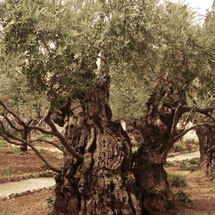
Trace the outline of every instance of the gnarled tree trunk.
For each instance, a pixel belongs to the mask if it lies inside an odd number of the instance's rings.
[[[213,128],[209,126],[201,126],[196,129],[196,132],[199,139],[200,149],[200,165],[205,172],[207,177],[214,179],[215,177],[215,128]]]
[[[68,158],[64,166],[63,172],[55,178],[57,183],[56,192],[55,210],[60,215],[81,215],[87,214],[98,215],[105,214],[130,215],[134,214],[138,215],[146,214],[142,202],[142,195],[137,186],[135,177],[132,170],[132,157],[130,140],[119,123],[115,123],[111,121],[111,111],[108,102],[107,86],[100,86],[83,104],[79,100],[73,101],[68,101],[67,105],[64,109],[64,116],[66,128],[66,135],[71,144],[83,157],[83,161],[81,162],[74,158]]]
[[[134,158],[135,164],[134,168],[136,179],[144,196],[144,206],[150,211],[164,211],[173,206],[174,204],[174,196],[170,191],[166,173],[163,166],[167,157],[168,152],[174,143],[178,132],[176,126],[182,114],[181,108],[185,103],[185,97],[183,92],[176,89],[170,80],[166,79],[162,79],[156,84],[154,93],[150,97],[147,103],[147,108],[145,116],[136,125],[136,131],[139,130],[138,135],[138,141],[140,146]]]

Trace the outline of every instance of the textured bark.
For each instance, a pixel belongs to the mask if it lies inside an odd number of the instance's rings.
[[[142,202],[142,195],[138,190],[132,168],[131,144],[129,139],[119,123],[115,123],[111,121],[111,111],[108,104],[108,95],[104,87],[99,88],[94,93],[83,105],[79,100],[73,101],[68,101],[68,105],[64,107],[62,115],[65,121],[64,125],[66,128],[66,135],[68,139],[77,152],[83,156],[83,162],[80,162],[73,158],[67,158],[62,174],[58,175],[56,179],[57,184],[56,191],[55,209],[59,215],[86,215],[117,214],[128,215],[137,214],[135,215],[145,214]]]
[[[200,165],[205,172],[207,177],[214,179],[215,177],[215,128],[214,128],[207,126],[201,126],[196,129],[196,132],[199,139],[200,149]]]
[[[142,192],[144,195],[144,206],[150,211],[156,211],[154,210],[164,211],[170,208],[174,205],[174,197],[169,188],[169,186],[166,173],[163,167],[168,152],[174,143],[174,138],[178,133],[176,126],[182,114],[179,109],[185,104],[185,97],[183,92],[176,89],[173,83],[166,79],[162,79],[157,82],[154,92],[151,95],[148,100],[146,113],[143,119],[135,123],[134,128],[135,126],[136,140],[140,146],[137,152],[134,156],[135,166],[134,165],[135,176]]]
[[[28,140],[29,132],[28,128],[24,128],[26,129],[23,129],[22,134],[22,139],[27,142]],[[22,143],[24,144],[20,147],[20,151],[26,153],[27,153],[28,148],[26,143]]]

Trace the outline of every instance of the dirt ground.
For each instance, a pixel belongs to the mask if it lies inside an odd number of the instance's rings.
[[[32,194],[19,197],[5,201],[1,201],[0,204],[0,215],[46,215],[50,214],[54,207],[48,204],[48,199],[49,199],[53,198],[54,194],[54,190],[53,189],[51,190],[44,190]]]
[[[174,193],[178,191],[182,191],[187,194],[191,202],[186,206],[181,205],[177,202],[175,209],[169,211],[164,213],[160,213],[162,212],[151,214],[152,215],[215,215],[215,185],[214,181],[209,181],[201,171],[197,170],[192,172],[188,170],[183,170],[176,166],[167,166],[165,170],[169,173],[184,175],[186,178],[186,186],[177,188],[171,188]],[[52,211],[52,207],[48,205],[47,200],[54,196],[54,192],[52,188],[52,190],[44,190],[31,194],[20,197],[15,198],[5,201],[0,201],[0,215],[48,215]],[[17,174],[21,175],[27,173],[32,173],[39,172],[44,169],[44,165],[42,161],[35,155],[29,150],[29,154],[24,155],[19,153],[18,151],[9,147],[0,147],[0,177],[10,177]],[[50,163],[55,164],[55,166],[61,165],[62,161],[62,154],[55,152],[42,151],[42,154],[48,159]]]
[[[186,178],[186,182],[187,186],[178,188],[172,188],[172,191],[175,193],[180,190],[187,194],[191,201],[187,206],[183,206],[178,203],[174,209],[164,213],[159,212],[152,215],[215,215],[215,196],[214,192],[215,190],[215,186],[214,182],[209,180],[205,178],[204,174],[199,170],[192,172],[185,170],[181,170],[177,167],[171,167],[166,167],[167,172],[177,174],[184,175]],[[45,190],[38,193],[31,194],[26,196],[20,197],[6,201],[1,203],[2,207],[11,209],[8,215],[17,215],[15,214],[24,215],[48,215],[52,209],[51,207],[47,205],[47,199],[48,199],[54,196],[53,190]]]
[[[15,147],[0,147],[0,181],[1,183],[4,178],[13,178],[13,176],[16,176],[26,174],[36,173],[41,172],[47,170],[47,168],[44,164],[43,162],[33,151],[29,150],[27,154],[25,153],[20,153],[20,152],[19,148]],[[58,167],[63,164],[62,163],[63,155],[57,152],[50,152],[46,150],[40,150],[41,154],[46,158],[49,163],[56,167]]]

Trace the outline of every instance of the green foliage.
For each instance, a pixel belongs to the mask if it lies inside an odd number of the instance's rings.
[[[57,215],[57,214],[53,209],[51,212],[46,215]]]
[[[53,207],[54,205],[55,197],[53,197],[48,199],[47,200],[47,204],[49,207]],[[57,214],[54,209],[49,213],[46,215],[57,215]]]
[[[183,160],[183,162],[182,160],[179,164],[179,168],[182,169],[186,169],[188,165],[188,161]]]
[[[191,202],[191,201],[187,195],[187,194],[182,191],[178,191],[175,195],[177,201],[181,204],[185,206],[189,203]]]
[[[200,160],[199,158],[194,158],[190,160],[185,160],[180,162],[179,164],[179,168],[185,170],[196,171],[198,169]]]
[[[182,143],[178,142],[174,144],[173,147],[173,151],[176,152],[181,152],[185,150],[185,148]]]
[[[200,158],[194,158],[190,160],[189,159],[189,163],[193,165],[199,165],[200,161]]]
[[[186,176],[172,174],[168,174],[167,178],[170,185],[170,186],[177,187],[182,187],[186,186],[185,177]]]
[[[53,198],[46,199],[48,200],[46,201],[48,206],[54,206],[55,197],[51,197]]]

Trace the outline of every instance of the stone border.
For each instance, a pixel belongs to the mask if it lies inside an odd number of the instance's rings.
[[[50,186],[52,187],[38,189],[38,190],[35,189],[31,191],[30,190],[20,193],[16,193],[12,194],[7,197],[0,197],[0,201],[5,201],[20,197],[30,195],[36,193],[38,193],[45,190],[51,190],[56,186]]]
[[[17,175],[6,177],[0,178],[0,182],[1,184],[11,182],[15,182],[23,180],[25,180],[33,178],[48,177],[52,177],[56,176],[56,173],[50,170],[45,170],[47,171],[44,171],[36,173],[31,173],[19,175]]]

